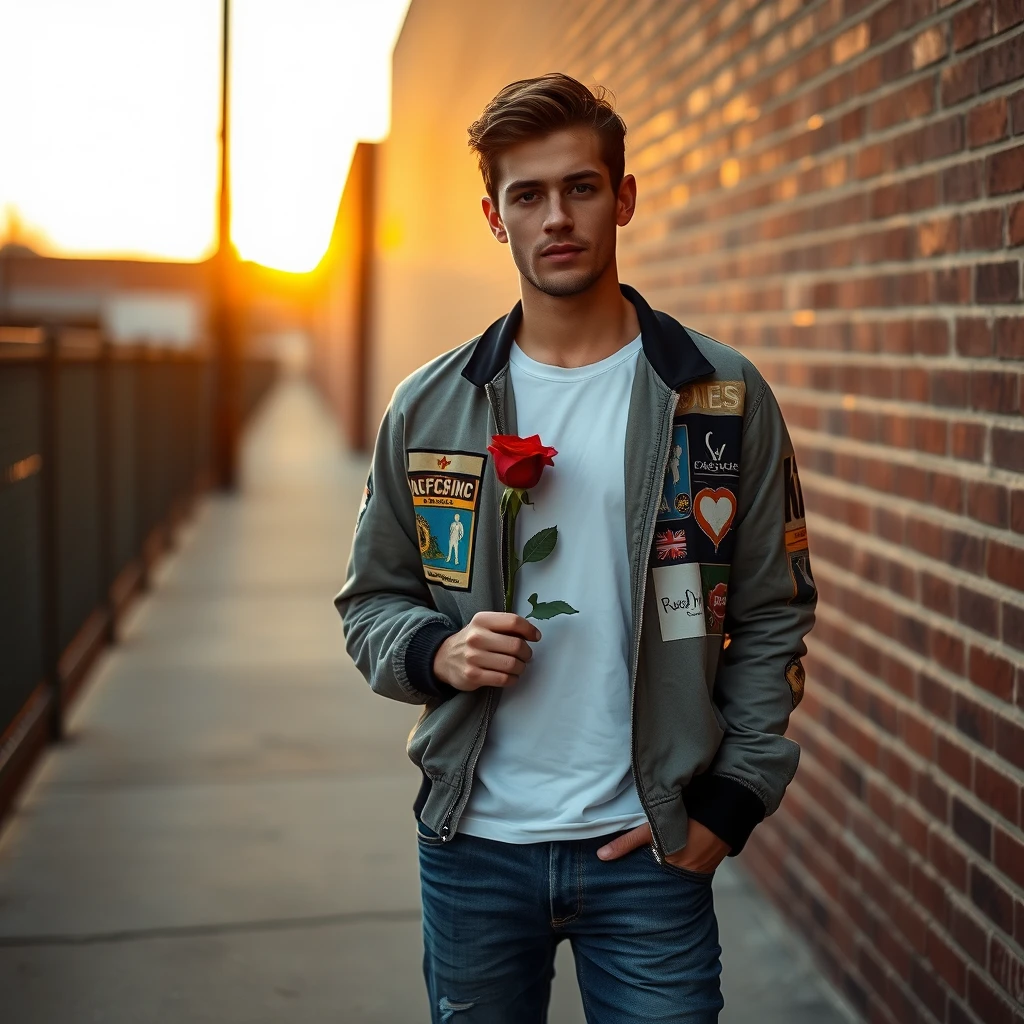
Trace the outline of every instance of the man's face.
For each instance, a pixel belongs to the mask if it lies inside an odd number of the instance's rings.
[[[608,169],[601,156],[598,134],[588,129],[558,131],[542,138],[522,142],[504,151],[498,161],[496,180],[497,206],[486,196],[482,201],[485,215],[497,240],[509,243],[515,265],[523,277],[539,291],[555,296],[577,295],[591,287],[615,260],[616,228],[631,220],[635,203],[635,179],[626,174],[616,194],[612,189]]]

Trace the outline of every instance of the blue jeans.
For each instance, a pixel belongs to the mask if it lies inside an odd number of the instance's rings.
[[[715,1024],[724,1003],[720,990],[721,954],[712,891],[712,876],[658,863],[649,844],[611,861],[600,861],[595,851],[623,831],[589,839],[515,845],[458,833],[447,844],[421,822],[417,822],[424,942],[424,972],[431,1008],[431,1024],[542,1024],[546,1023],[556,943],[569,938],[588,1024]]]

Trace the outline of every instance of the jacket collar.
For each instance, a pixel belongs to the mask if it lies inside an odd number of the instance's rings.
[[[662,381],[673,391],[687,383],[715,372],[715,367],[703,356],[687,329],[668,314],[651,308],[638,291],[628,285],[620,283],[621,292],[635,307],[640,325],[644,354]],[[478,387],[484,387],[507,365],[512,344],[522,318],[522,304],[521,299],[509,313],[492,323],[479,338],[461,375]]]

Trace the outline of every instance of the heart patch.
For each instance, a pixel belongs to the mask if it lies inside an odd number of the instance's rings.
[[[716,553],[719,545],[730,529],[736,513],[736,498],[732,491],[724,487],[714,489],[706,487],[696,494],[693,503],[693,511],[694,517],[701,529],[712,540]]]

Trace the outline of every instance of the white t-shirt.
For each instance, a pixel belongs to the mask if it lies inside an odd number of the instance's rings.
[[[629,669],[631,621],[629,572],[625,533],[624,444],[629,399],[641,343],[640,335],[611,356],[580,368],[565,368],[536,362],[513,343],[509,361],[519,436],[537,435],[558,452],[537,486],[528,491],[533,507],[523,505],[517,520],[517,552],[539,529],[558,526],[557,547],[544,561],[524,565],[516,578],[515,611],[524,617],[532,610],[527,596],[537,593],[539,602],[565,600],[579,613],[535,622],[543,634],[522,676],[502,693],[477,764],[470,797],[459,827],[465,833],[511,843],[588,838],[646,823],[632,775]]]

